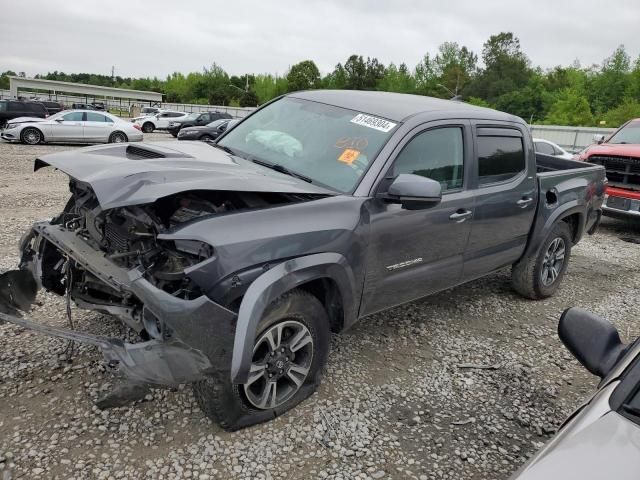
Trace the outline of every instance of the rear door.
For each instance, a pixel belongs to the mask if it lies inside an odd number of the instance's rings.
[[[113,122],[104,114],[92,111],[89,111],[85,113],[87,119],[83,122],[84,126],[83,133],[85,141],[90,143],[93,142],[106,142],[112,130]]]
[[[468,189],[469,164],[473,154],[473,147],[469,121],[432,122],[415,129],[402,140],[394,153],[395,157],[375,193],[384,193],[395,177],[402,173],[410,173],[431,178],[440,182],[442,187],[442,201],[437,205],[418,210],[408,210],[396,203],[390,203],[379,197],[372,200],[370,212],[370,243],[368,249],[365,285],[362,303],[361,316],[410,301],[457,284],[461,276],[463,263],[463,253],[467,243],[473,211],[473,192]]]
[[[527,167],[527,159],[536,158],[528,133],[523,126],[512,124],[497,124],[485,125],[480,122],[474,122],[475,159],[474,186],[476,203],[467,250],[465,254],[463,279],[468,280],[481,276],[494,270],[513,263],[521,256],[526,246],[528,235],[533,222],[537,200],[536,170],[530,171]]]
[[[50,141],[58,141],[84,142],[84,127],[83,123],[85,118],[86,113],[78,111],[76,112],[70,112],[65,114],[60,117],[59,121],[54,121],[51,127],[51,132],[49,138]]]

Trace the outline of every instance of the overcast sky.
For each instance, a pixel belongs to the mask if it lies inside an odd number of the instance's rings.
[[[620,44],[624,44],[634,60],[640,53],[640,0],[593,1],[589,0],[517,1],[473,0],[469,1],[365,0],[285,0],[203,1],[129,0],[35,1],[14,0],[4,3],[0,20],[0,70],[25,71],[29,76],[50,71],[79,72],[110,74],[112,64],[118,76],[164,76],[173,71],[198,71],[216,61],[230,74],[255,73],[285,73],[290,65],[305,59],[313,59],[324,75],[353,53],[374,57],[386,64],[406,62],[412,69],[426,52],[434,52],[443,41],[455,41],[480,54],[482,45],[490,35],[503,31],[512,31],[520,38],[522,47],[534,65],[545,67],[570,64],[578,58],[583,66],[599,63]]]

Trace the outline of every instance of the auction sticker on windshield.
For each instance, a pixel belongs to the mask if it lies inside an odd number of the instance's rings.
[[[360,113],[351,119],[351,123],[375,129],[386,133],[393,129],[397,124],[381,118]]]

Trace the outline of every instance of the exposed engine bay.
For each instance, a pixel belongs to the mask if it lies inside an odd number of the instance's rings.
[[[205,191],[189,191],[161,198],[150,204],[122,207],[103,210],[89,185],[71,179],[70,188],[72,195],[63,212],[51,222],[75,234],[94,249],[104,253],[105,258],[127,271],[137,269],[154,286],[179,299],[191,300],[203,295],[201,289],[185,274],[185,270],[211,258],[215,253],[213,246],[194,240],[159,240],[158,235],[171,232],[180,227],[206,217],[293,203],[310,199],[308,195],[265,192]],[[171,332],[164,331],[155,317],[144,309],[142,302],[128,292],[118,291],[85,269],[49,242],[35,237],[28,239],[33,245],[23,251],[31,251],[32,257],[23,258],[23,266],[38,256],[40,260],[39,274],[43,288],[61,295],[67,295],[82,308],[96,310],[116,316],[145,338],[166,338]]]

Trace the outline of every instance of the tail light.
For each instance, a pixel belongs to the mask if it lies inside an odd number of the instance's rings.
[[[137,130],[142,131],[140,126],[138,124],[134,123],[131,125]]]

